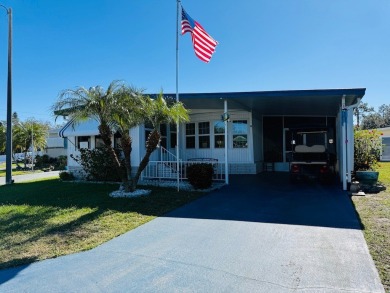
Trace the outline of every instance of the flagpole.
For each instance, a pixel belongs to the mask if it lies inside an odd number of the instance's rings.
[[[180,5],[181,0],[177,0],[177,9],[176,30],[176,102],[179,102],[179,25]],[[178,121],[177,120],[176,129],[176,147],[177,167],[177,191],[181,190],[180,189],[180,169],[179,162],[180,164],[179,155],[179,141],[180,125]]]

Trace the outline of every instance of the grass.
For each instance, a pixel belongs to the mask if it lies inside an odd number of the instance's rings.
[[[184,204],[202,196],[202,193],[190,192],[177,192],[172,189],[166,189],[154,187],[147,188],[152,190],[151,196],[130,199],[118,198],[114,199],[108,196],[108,193],[118,188],[118,185],[61,182],[57,179],[52,179],[25,183],[20,183],[9,186],[0,186],[0,269],[26,264],[31,262],[90,249],[117,236],[135,228]]]
[[[378,171],[380,172],[379,179],[388,189],[377,194],[370,194],[363,197],[355,196],[352,199],[361,221],[365,238],[374,261],[379,273],[386,292],[390,292],[390,162],[382,162]]]

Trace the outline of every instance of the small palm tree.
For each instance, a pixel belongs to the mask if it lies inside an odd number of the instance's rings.
[[[139,179],[142,172],[146,167],[149,162],[150,157],[153,152],[157,147],[160,141],[161,135],[159,130],[161,124],[177,123],[181,123],[189,120],[188,110],[184,106],[181,102],[173,102],[169,104],[165,100],[162,91],[155,100],[147,96],[142,100],[142,112],[146,121],[150,122],[152,124],[153,128],[152,132],[149,135],[146,142],[146,152],[143,158],[140,163],[140,165],[133,180],[133,187],[134,189]]]
[[[162,93],[154,100],[142,94],[142,90],[126,86],[114,80],[110,85],[106,91],[100,87],[96,87],[88,89],[81,87],[74,90],[66,90],[61,93],[57,102],[54,104],[53,109],[57,116],[61,115],[59,110],[66,109],[68,114],[72,117],[73,124],[75,125],[88,119],[95,119],[99,124],[98,129],[104,143],[111,155],[115,168],[122,180],[125,191],[133,191],[135,190],[141,174],[147,165],[151,154],[156,148],[160,140],[160,136],[158,128],[161,123],[180,122],[189,120],[187,111],[181,103],[173,103],[169,107],[163,97]],[[131,165],[131,160],[132,140],[130,136],[130,129],[143,123],[148,120],[153,124],[154,129],[148,139],[146,147],[147,151],[137,171],[136,175],[132,178]],[[112,134],[118,131],[121,135],[121,146],[125,160],[120,159],[112,146]],[[127,171],[123,172],[122,163]]]
[[[135,187],[133,181],[131,163],[132,139],[130,135],[130,129],[131,129],[143,123],[145,118],[142,109],[142,101],[144,98],[142,91],[133,87],[123,87],[116,95],[116,102],[117,106],[113,112],[112,120],[116,127],[116,131],[121,135],[120,143],[124,158],[123,163],[126,170],[126,179],[124,183],[124,187],[125,191],[134,191]]]
[[[67,89],[61,92],[57,101],[52,108],[54,112],[66,109],[67,113],[72,117],[73,125],[74,126],[89,119],[95,119],[99,124],[98,128],[102,139],[109,152],[119,176],[123,178],[124,177],[121,171],[120,162],[112,146],[112,134],[114,129],[113,116],[114,112],[118,105],[117,105],[116,100],[117,94],[124,86],[120,81],[113,81],[106,90],[99,86],[89,88],[79,87],[75,89]]]
[[[27,158],[27,152],[31,149],[37,150],[39,149],[43,149],[46,145],[48,134],[49,128],[49,124],[47,123],[40,122],[34,119],[29,119],[25,121],[16,123],[13,128],[13,144],[15,148],[19,148],[24,150],[25,155],[24,163],[26,168]]]
[[[6,125],[4,122],[0,121],[0,153],[6,152],[5,151],[6,147],[6,129],[5,125]]]

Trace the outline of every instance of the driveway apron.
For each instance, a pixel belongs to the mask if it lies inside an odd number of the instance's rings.
[[[326,187],[312,183],[293,185],[288,184],[286,174],[267,173],[259,175],[232,177],[230,185],[204,196],[198,200],[150,222],[89,251],[43,261],[29,265],[0,271],[0,292],[384,292],[376,269],[369,253],[354,209],[348,196],[337,186]]]

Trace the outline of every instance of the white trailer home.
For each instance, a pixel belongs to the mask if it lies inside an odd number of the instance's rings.
[[[280,91],[232,92],[180,94],[180,99],[191,112],[189,123],[181,124],[178,132],[175,125],[161,125],[160,131],[162,136],[159,149],[155,151],[148,166],[143,173],[144,178],[173,178],[178,177],[185,178],[184,165],[196,161],[207,161],[214,164],[216,179],[228,181],[229,174],[256,174],[270,169],[283,172],[289,171],[290,162],[289,155],[293,148],[290,129],[298,127],[325,127],[332,129],[326,137],[322,136],[315,141],[304,141],[305,144],[322,144],[335,156],[334,168],[345,191],[350,180],[353,167],[353,108],[357,106],[365,93],[365,88],[349,89],[302,90]],[[78,154],[80,148],[95,148],[101,143],[96,122],[92,120],[74,127],[71,126],[71,121],[60,130],[59,135],[68,139],[68,168],[71,172],[81,167],[71,158],[70,154]],[[145,152],[145,142],[150,129],[147,125],[142,125],[131,130],[131,135],[133,139],[132,164],[135,169]],[[176,153],[179,153],[179,169],[177,163]],[[175,98],[175,94],[165,94],[171,98]],[[175,143],[179,134],[179,146]],[[114,136],[113,144],[118,143]]]

